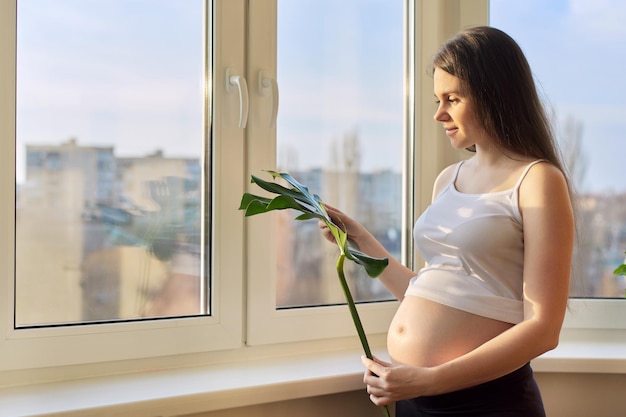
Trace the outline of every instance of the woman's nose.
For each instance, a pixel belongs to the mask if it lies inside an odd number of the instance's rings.
[[[442,104],[439,104],[437,109],[433,117],[435,121],[442,122],[448,119],[448,117],[449,117]]]

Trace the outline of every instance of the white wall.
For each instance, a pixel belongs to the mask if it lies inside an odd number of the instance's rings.
[[[621,417],[626,416],[626,374],[561,373],[536,373],[536,378],[542,393],[548,417]]]

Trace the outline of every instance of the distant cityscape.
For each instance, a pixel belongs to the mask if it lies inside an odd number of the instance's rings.
[[[23,326],[56,323],[83,322],[200,314],[211,289],[203,288],[201,276],[201,169],[199,160],[192,158],[171,158],[158,151],[141,157],[116,157],[113,147],[81,146],[75,138],[57,145],[26,145],[26,182],[17,186],[16,254],[17,288],[16,314],[18,323]],[[334,276],[334,258],[324,254],[334,246],[321,241],[316,223],[296,221],[289,215],[277,220],[278,242],[290,242],[288,250],[278,252],[277,264],[282,271],[277,288],[278,308],[343,302],[343,296]],[[317,193],[325,192],[332,201],[346,205],[371,227],[392,253],[399,256],[400,246],[401,175],[388,171],[368,174],[327,172],[315,170],[291,173]],[[347,269],[356,300],[367,301],[391,297],[376,280],[360,278],[361,271]],[[34,252],[39,262],[32,262]]]
[[[200,160],[192,158],[169,158],[159,151],[140,157],[116,157],[113,147],[80,146],[75,138],[58,145],[26,145],[26,182],[17,186],[16,247],[17,324],[25,326],[55,323],[84,322],[201,314],[211,289],[204,287],[201,277],[202,175]],[[625,279],[613,275],[612,270],[623,261],[626,248],[626,193],[615,195],[585,195],[578,198],[579,239],[575,257],[572,295],[579,297],[624,297]],[[395,257],[400,257],[402,182],[401,174],[387,170],[368,173],[358,172],[358,165],[348,165],[344,171],[317,169],[290,172],[293,176],[327,201],[342,208],[364,223]],[[342,303],[343,297],[334,277],[334,257],[327,253],[334,248],[322,240],[315,221],[294,221],[292,213],[279,213],[277,217],[277,308]],[[367,279],[361,269],[355,268],[348,272],[355,297],[359,302],[392,298],[377,280]]]
[[[201,171],[198,159],[166,158],[160,151],[138,158],[120,158],[115,156],[113,147],[81,146],[73,139],[59,145],[26,145],[26,182],[18,188],[16,230],[17,322],[25,325],[46,323],[125,319],[154,316],[197,314],[201,313],[200,249],[201,199],[200,195]],[[37,262],[33,262],[33,253],[37,253]]]

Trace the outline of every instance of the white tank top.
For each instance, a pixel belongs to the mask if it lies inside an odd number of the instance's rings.
[[[527,166],[513,188],[505,191],[480,194],[467,194],[459,192],[454,185],[462,162],[457,164],[452,180],[440,193],[417,221],[414,228],[414,238],[416,247],[428,265],[419,272],[410,282],[405,295],[422,297],[448,306],[482,316],[510,323],[520,323],[523,319],[523,270],[524,248],[522,220],[518,204],[518,194],[521,183],[532,166],[541,161],[535,161]]]

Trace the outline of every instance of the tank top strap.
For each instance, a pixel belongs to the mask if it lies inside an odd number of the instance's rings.
[[[451,180],[447,186],[449,187],[454,185],[456,182],[461,166],[465,161],[463,160],[461,161],[460,161],[456,164],[453,175]]]
[[[531,168],[535,165],[541,162],[545,162],[547,160],[541,159],[534,161],[527,165],[522,173],[519,178],[513,189],[515,193],[517,193],[519,188],[525,177]]]

